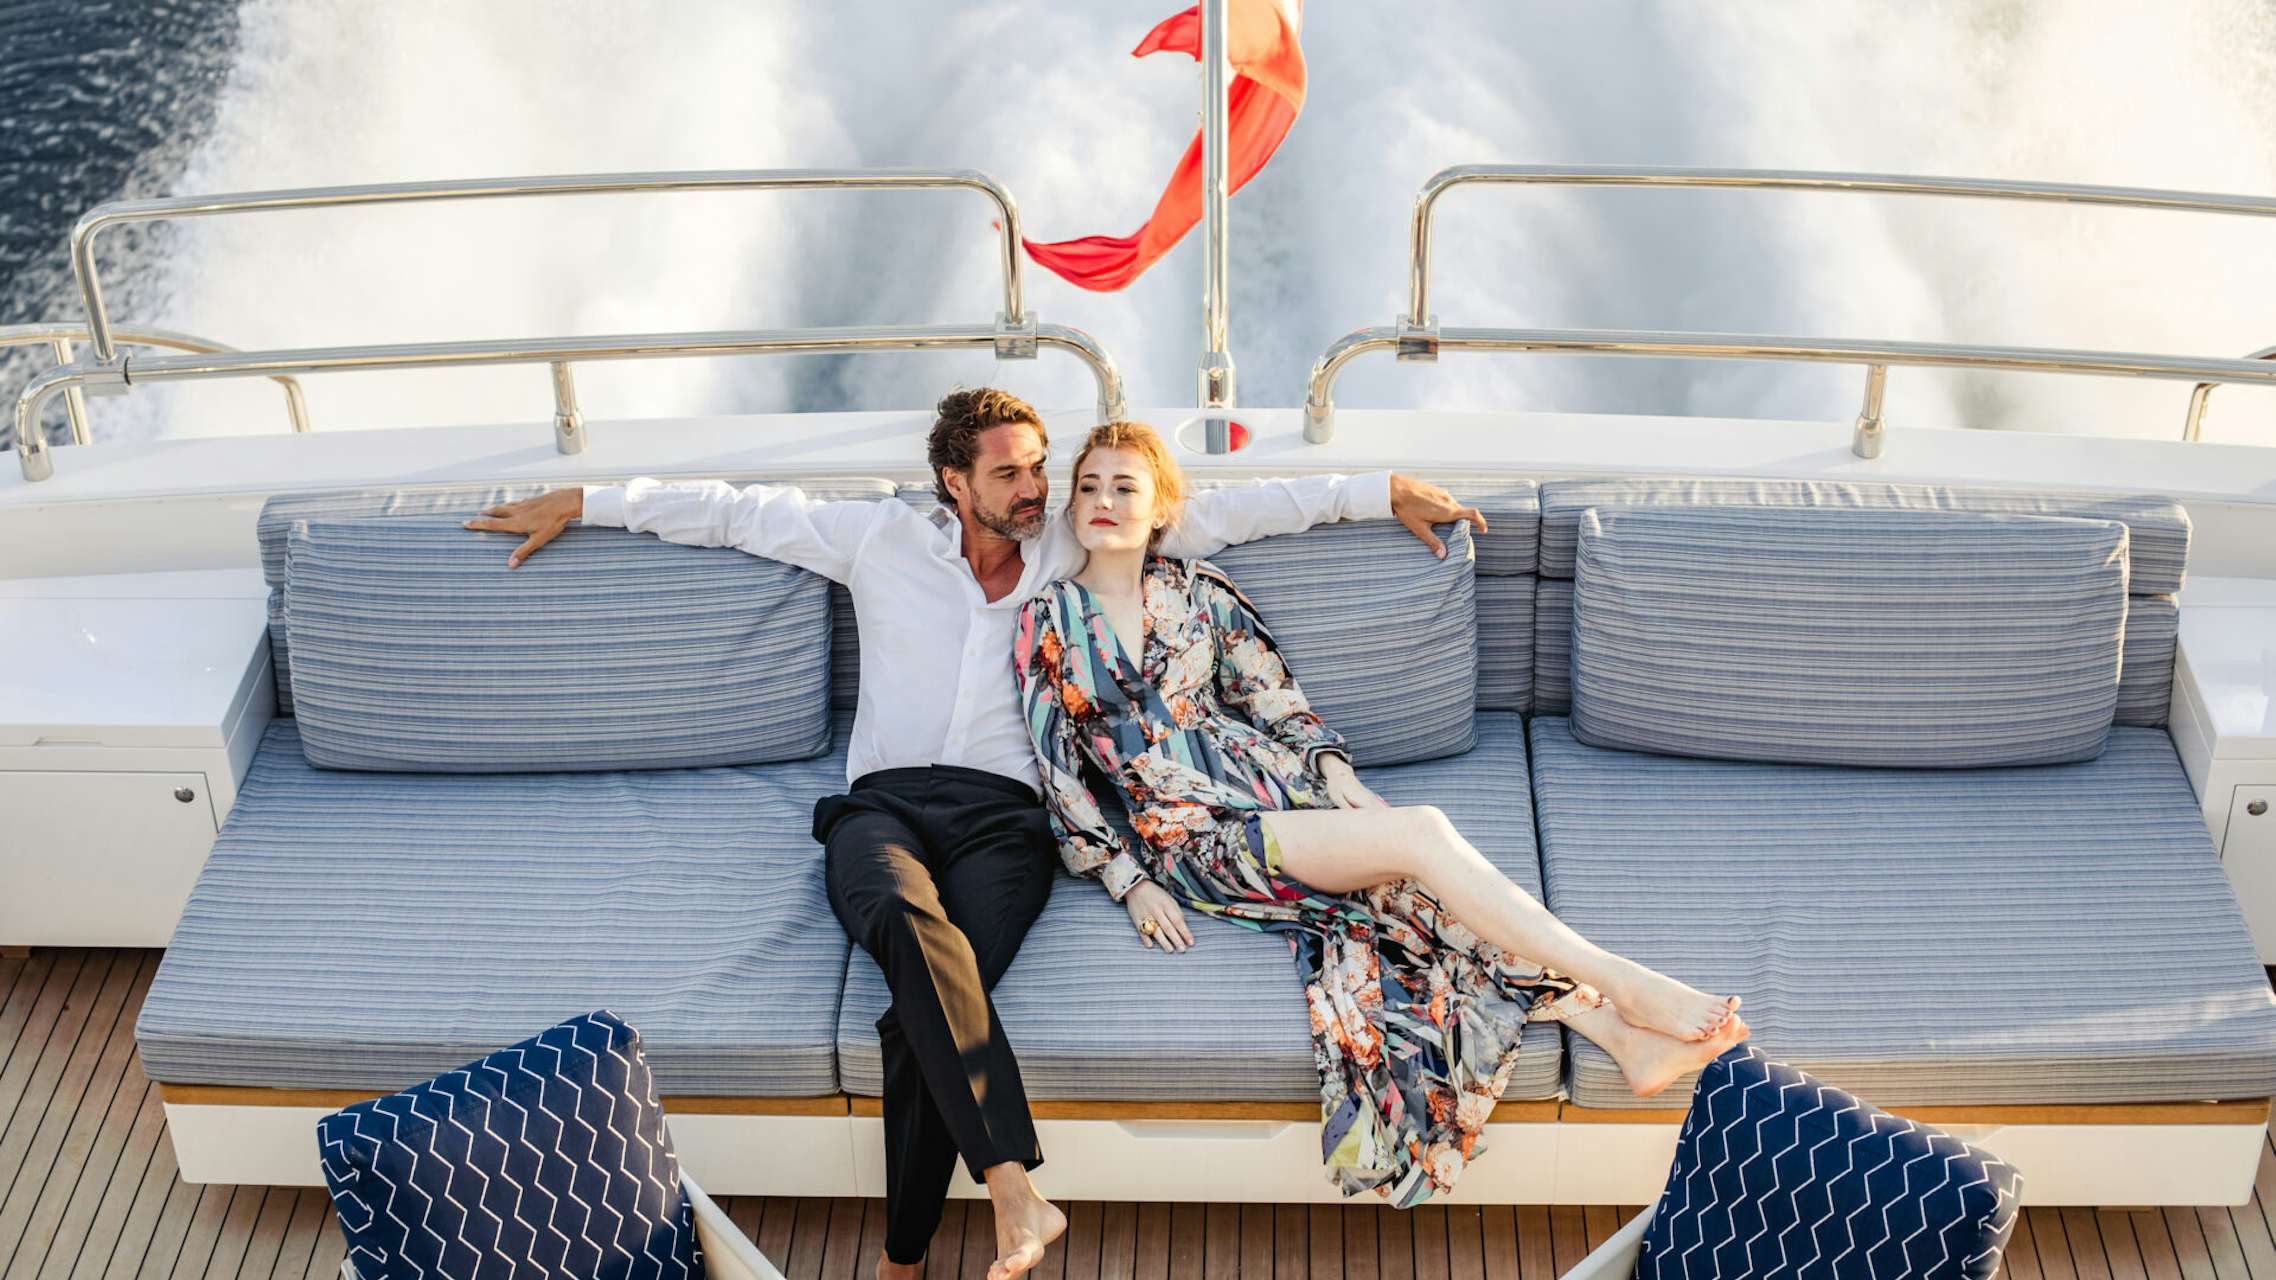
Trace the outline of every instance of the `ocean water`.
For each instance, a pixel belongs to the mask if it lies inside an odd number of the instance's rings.
[[[1128,232],[1144,217],[1194,126],[1200,77],[1191,62],[1126,54],[1176,0],[1011,0],[949,4],[756,0],[333,3],[322,0],[16,1],[0,11],[0,323],[77,316],[63,240],[79,211],[112,197],[338,183],[636,169],[921,165],[982,167],[1009,186],[1034,237]],[[1443,0],[1425,7],[1312,0],[1305,30],[1311,99],[1279,157],[1234,203],[1232,341],[1245,405],[1294,405],[1318,351],[1349,329],[1390,322],[1405,302],[1406,219],[1423,178],[1447,164],[1505,161],[1835,168],[2078,181],[2276,194],[2276,6],[2265,0],[1759,0],[1722,6],[1687,0]],[[1444,324],[1704,329],[2236,355],[2276,342],[2276,220],[1857,196],[1500,189],[1459,192],[1441,206],[1433,303]],[[998,304],[988,207],[958,193],[740,193],[294,213],[176,223],[105,243],[106,291],[118,319],[177,327],[247,348],[725,327],[989,320]],[[1848,419],[1863,372],[1819,366],[1454,355],[1433,366],[1362,359],[1340,381],[1341,404]],[[927,405],[950,383],[1002,382],[1049,408],[1086,411],[1088,375],[1051,355],[1006,367],[978,355],[763,358],[586,366],[578,376],[589,419]],[[1919,425],[2175,436],[2189,390],[2181,384],[1895,370],[1888,395],[1891,430]],[[1031,267],[1027,295],[1042,319],[1087,328],[1116,355],[1137,405],[1190,403],[1199,337],[1199,251],[1191,240],[1124,294],[1089,295]],[[548,419],[547,376],[535,368],[308,379],[317,429]],[[93,404],[103,439],[284,430],[281,401],[265,383],[152,387]],[[2216,397],[2207,439],[2276,444],[2276,393],[2227,389]],[[0,361],[0,387],[19,387],[35,360]]]

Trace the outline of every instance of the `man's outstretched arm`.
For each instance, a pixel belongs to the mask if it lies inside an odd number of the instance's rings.
[[[1173,557],[1207,557],[1229,546],[1269,536],[1300,531],[1319,523],[1348,519],[1397,518],[1438,557],[1446,552],[1432,525],[1467,519],[1478,533],[1486,531],[1486,519],[1475,509],[1461,504],[1439,486],[1404,475],[1379,472],[1358,476],[1318,476],[1260,481],[1193,494],[1179,522],[1165,534],[1162,552]]]
[[[688,545],[727,546],[796,565],[842,583],[849,580],[863,543],[886,514],[885,503],[870,501],[815,501],[794,486],[752,484],[738,488],[723,481],[665,483],[642,477],[622,486],[575,486],[486,510],[481,517],[465,521],[465,528],[525,534],[527,540],[509,556],[509,567],[516,567],[574,520],[590,525],[620,527]]]

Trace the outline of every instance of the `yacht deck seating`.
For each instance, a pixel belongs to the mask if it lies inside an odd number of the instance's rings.
[[[1395,803],[1438,805],[1489,856],[1591,938],[1704,986],[1741,992],[1759,1045],[1884,1105],[2039,1106],[2267,1098],[2276,1091],[2276,1009],[2163,724],[2189,522],[2166,499],[1993,493],[1928,486],[1725,480],[1533,481],[1447,476],[1457,494],[1486,508],[1493,529],[1452,556],[1466,590],[1431,598],[1423,631],[1455,619],[1475,633],[1471,652],[1413,652],[1395,609],[1444,577],[1395,525],[1297,535],[1216,557],[1255,599],[1335,724],[1338,684],[1359,696],[1342,715],[1394,719],[1399,701],[1305,662],[1323,651],[1287,603],[1329,584],[1371,609],[1376,640],[1325,660],[1474,688],[1472,709],[1453,718],[1439,688],[1430,739],[1359,754],[1363,777]],[[810,759],[696,768],[473,775],[315,769],[292,719],[273,725],[153,985],[137,1031],[151,1076],[166,1084],[381,1091],[433,1073],[572,1013],[606,1004],[641,1028],[664,1093],[823,1100],[876,1094],[881,980],[832,919],[809,831],[813,799],[842,786],[843,718],[854,697],[851,606],[831,591],[828,685],[811,694],[837,709],[833,746]],[[2070,763],[1915,769],[1720,758],[1588,745],[1571,721],[1575,575],[1584,524],[1608,512],[1712,507],[2038,521],[2069,530],[2125,562],[2092,580],[2125,594],[2123,636],[2091,653],[2118,686],[2105,746]],[[996,995],[1035,1100],[1091,1103],[1304,1104],[1317,1096],[1303,1003],[1284,942],[1205,919],[1189,955],[1148,953],[1097,887],[1064,878]],[[258,521],[271,586],[280,686],[291,679],[285,536],[296,523],[462,514],[530,491],[509,488],[275,496]],[[1604,1112],[1634,1108],[1605,1056],[1547,1024],[1529,1029],[1507,1099]],[[883,479],[808,483],[819,496],[877,499],[897,492]]]

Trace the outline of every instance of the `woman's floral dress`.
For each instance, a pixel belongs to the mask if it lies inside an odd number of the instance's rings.
[[[1453,918],[1415,881],[1396,881],[1353,895],[1324,894],[1281,873],[1278,845],[1255,815],[1267,810],[1331,807],[1316,767],[1323,753],[1343,754],[1343,740],[1313,714],[1252,605],[1214,564],[1153,557],[1143,575],[1144,652],[1134,664],[1085,587],[1062,579],[1022,606],[1013,655],[1026,719],[1038,752],[1046,805],[1070,870],[1099,879],[1117,900],[1149,878],[1200,912],[1288,937],[1304,984],[1322,1089],[1323,1153],[1331,1178],[1347,1195],[1370,1189],[1402,1208],[1452,1186],[1469,1159],[1483,1150],[1482,1129],[1507,1081],[1525,1021],[1564,1018],[1602,1003],[1596,991],[1484,942]],[[1105,820],[1081,774],[1086,760],[1117,788],[1141,844],[1133,849]]]

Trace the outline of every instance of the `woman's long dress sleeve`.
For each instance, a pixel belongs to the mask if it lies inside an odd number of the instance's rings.
[[[1344,739],[1315,714],[1281,656],[1276,642],[1247,597],[1214,565],[1197,561],[1194,567],[1199,593],[1205,602],[1218,640],[1217,687],[1222,701],[1239,709],[1249,720],[1299,756],[1316,775],[1321,754],[1333,753],[1349,758]]]
[[[1062,633],[1050,603],[1040,598],[1023,605],[1016,624],[1013,660],[1023,714],[1036,750],[1045,806],[1066,867],[1076,874],[1098,879],[1118,902],[1148,874],[1106,820],[1082,775],[1083,756],[1075,733],[1075,716],[1082,713],[1083,690],[1064,679]]]

